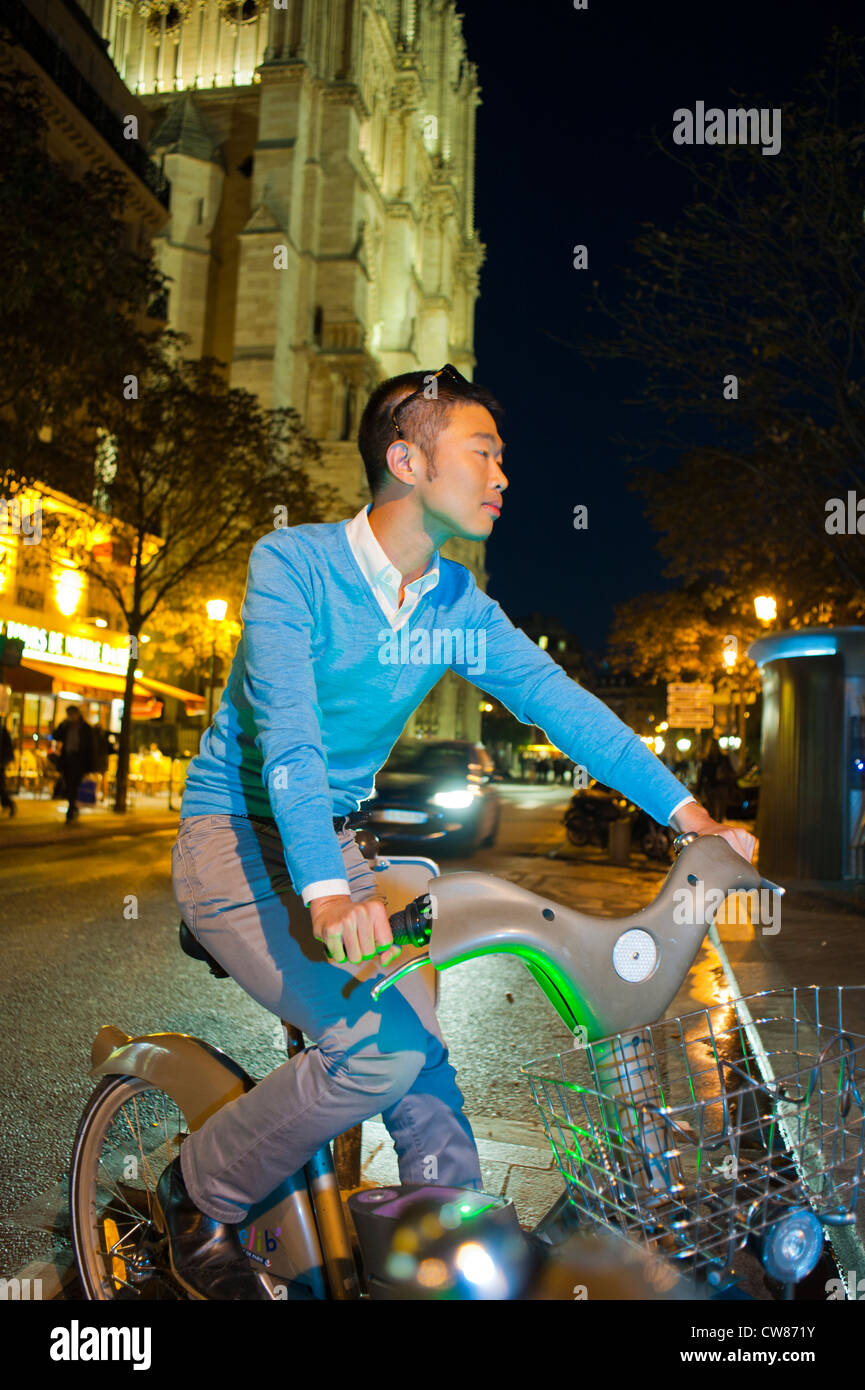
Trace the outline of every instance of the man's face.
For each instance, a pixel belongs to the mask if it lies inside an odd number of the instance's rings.
[[[438,435],[433,460],[428,460],[420,450],[415,451],[420,463],[415,475],[416,496],[422,508],[426,530],[440,543],[442,536],[449,535],[480,541],[488,539],[502,506],[502,493],[509,483],[501,467],[503,444],[492,416],[486,407],[474,402],[454,405],[447,427]]]
[[[67,711],[67,718],[72,722],[77,722],[80,717],[80,713],[76,708],[71,710]]]

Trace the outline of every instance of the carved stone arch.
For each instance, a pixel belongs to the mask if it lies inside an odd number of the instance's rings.
[[[143,0],[139,5],[139,12],[145,20],[147,31],[159,37],[163,31],[168,34],[178,31],[189,16],[194,0]]]

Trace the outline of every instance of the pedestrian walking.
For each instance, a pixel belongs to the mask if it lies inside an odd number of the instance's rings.
[[[93,730],[82,717],[79,706],[71,705],[66,708],[66,717],[52,733],[53,740],[60,745],[59,762],[68,803],[66,819],[68,825],[78,817],[77,796],[80,783],[86,774],[95,770],[96,750]]]
[[[722,821],[726,815],[732,785],[735,781],[735,774],[729,757],[724,753],[716,739],[712,739],[707,752],[700,766],[697,783],[696,796],[702,799],[711,817],[717,821]]]
[[[14,755],[13,743],[4,719],[0,728],[0,807],[9,811],[10,819],[16,814],[16,805],[6,786],[6,767],[12,762]]]
[[[113,750],[113,741],[107,730],[102,725],[98,716],[91,726],[94,743],[94,768],[103,803],[108,800],[108,757]]]

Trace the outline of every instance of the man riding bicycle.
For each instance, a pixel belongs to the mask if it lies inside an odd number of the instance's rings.
[[[408,974],[374,1003],[370,989],[395,953],[384,900],[345,820],[372,791],[373,781],[409,718],[448,666],[504,703],[523,722],[540,726],[563,753],[643,807],[655,820],[682,830],[721,834],[750,858],[754,838],[715,823],[631,730],[512,624],[466,568],[438,554],[449,537],[486,541],[501,511],[507,480],[502,470],[501,409],[491,393],[447,366],[435,374],[407,373],[380,384],[365,406],[357,439],[374,500],[350,521],[276,529],[251,549],[242,632],[224,695],[189,769],[173,857],[173,884],[181,913],[196,937],[249,995],[280,1018],[289,1018],[315,1043],[218,1111],[189,1137],[158,1183],[173,1271],[193,1298],[270,1298],[236,1234],[248,1211],[338,1133],[380,1112],[393,1140],[402,1181],[481,1187],[477,1149],[429,995],[417,974]],[[436,634],[460,635],[463,641],[436,642]],[[410,640],[392,640],[407,627]]]

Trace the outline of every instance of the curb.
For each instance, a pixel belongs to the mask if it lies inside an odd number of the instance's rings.
[[[109,822],[100,822],[93,825],[76,822],[73,827],[59,824],[56,828],[35,829],[33,834],[19,834],[12,838],[0,837],[0,856],[5,851],[58,844],[66,844],[123,836],[147,834],[156,830],[175,830],[179,824],[178,813],[166,813],[143,820],[129,820],[119,817]]]

